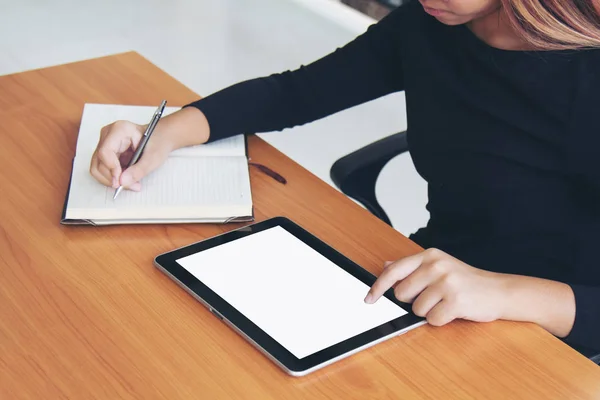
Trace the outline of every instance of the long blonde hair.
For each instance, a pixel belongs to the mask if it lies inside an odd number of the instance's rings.
[[[561,50],[591,48],[600,48],[600,0],[501,0],[507,16],[519,36],[526,40],[532,47],[542,50]]]

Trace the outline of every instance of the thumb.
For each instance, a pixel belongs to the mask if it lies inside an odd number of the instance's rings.
[[[138,162],[125,170],[122,174],[120,180],[120,184],[125,187],[128,188],[140,181],[161,163],[157,161],[157,157],[153,154],[149,154],[147,153],[142,156]]]

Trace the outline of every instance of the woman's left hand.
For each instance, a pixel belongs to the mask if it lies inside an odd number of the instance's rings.
[[[368,293],[365,302],[374,304],[389,288],[394,287],[394,294],[399,301],[412,304],[413,311],[416,315],[425,317],[430,324],[437,326],[444,325],[458,318],[481,322],[487,322],[502,318],[506,302],[505,275],[474,268],[438,249],[429,249],[415,255],[401,259],[387,265]]]

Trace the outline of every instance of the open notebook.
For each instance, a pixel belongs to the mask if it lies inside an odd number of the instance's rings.
[[[150,223],[172,223],[253,221],[253,210],[245,138],[241,135],[207,144],[179,149],[171,153],[164,164],[143,179],[141,192],[124,191],[113,201],[114,189],[106,187],[95,180],[89,173],[91,157],[98,143],[101,128],[117,120],[127,120],[141,124],[148,124],[157,107],[92,104],[86,104],[84,108],[69,187],[61,221],[64,224],[92,224],[96,225]],[[179,109],[178,107],[168,107],[163,111],[165,116]]]

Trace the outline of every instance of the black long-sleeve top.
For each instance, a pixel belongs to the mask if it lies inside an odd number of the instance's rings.
[[[210,125],[210,142],[236,134],[275,131],[307,123],[393,92],[405,90],[410,152],[418,172],[428,183],[429,224],[409,237],[422,246],[439,248],[473,266],[493,271],[540,277],[568,283],[574,291],[576,302],[575,324],[566,342],[578,348],[600,349],[600,260],[596,255],[600,245],[600,50],[528,52],[499,50],[482,42],[465,26],[446,26],[426,14],[417,1],[396,10],[345,46],[310,64],[297,69],[239,83],[191,104],[204,112]]]

